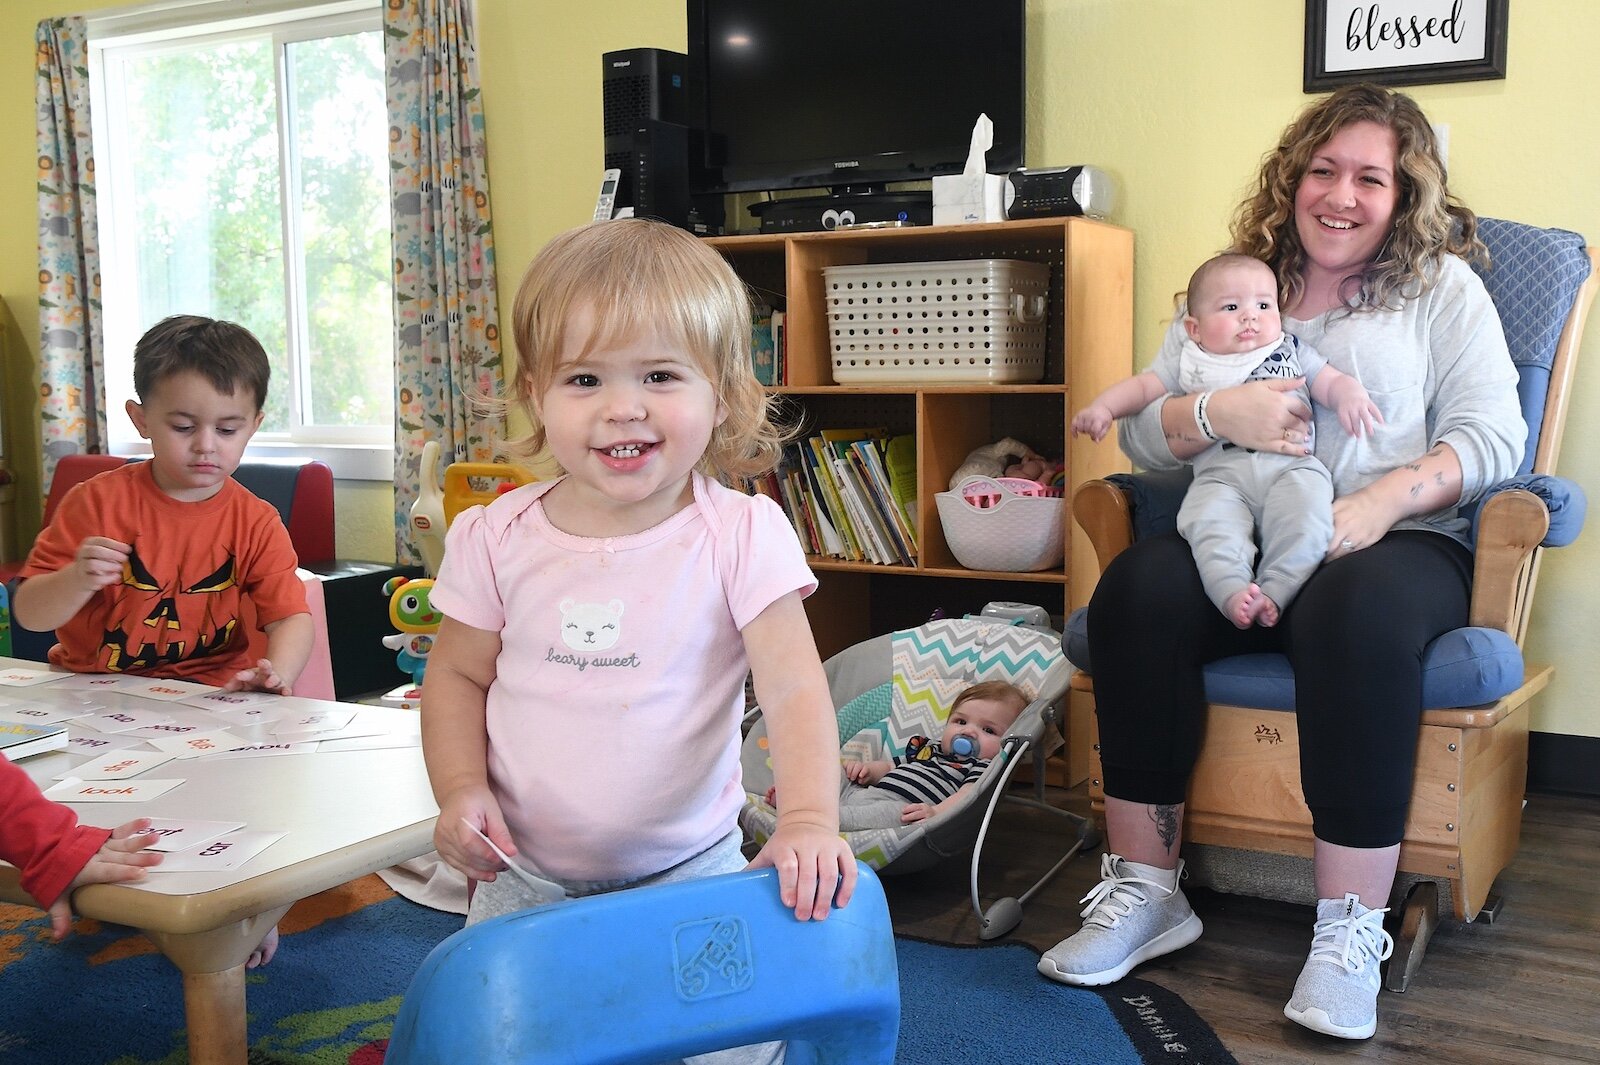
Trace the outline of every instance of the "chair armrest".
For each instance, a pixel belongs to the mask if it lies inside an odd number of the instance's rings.
[[[1549,528],[1549,514],[1543,501],[1525,488],[1497,492],[1484,502],[1478,513],[1473,586],[1469,622],[1471,626],[1497,628],[1517,638],[1527,586],[1531,577],[1528,564],[1534,551],[1544,539]]]
[[[1100,570],[1102,574],[1115,557],[1130,546],[1133,540],[1133,527],[1130,502],[1122,490],[1103,478],[1083,482],[1074,492],[1072,498],[1073,518],[1088,537],[1095,550]]]
[[[1185,466],[1174,470],[1150,471],[1133,474],[1114,474],[1104,479],[1085,482],[1073,494],[1073,515],[1094,546],[1102,572],[1114,557],[1136,540],[1175,529],[1177,514],[1192,478],[1192,468]]]
[[[1563,547],[1575,541],[1582,529],[1586,516],[1587,496],[1578,484],[1566,478],[1549,474],[1530,473],[1518,475],[1491,486],[1480,502],[1473,519],[1473,538],[1479,539],[1483,513],[1489,502],[1499,494],[1519,490],[1533,494],[1542,504],[1548,515],[1548,528],[1538,546]]]

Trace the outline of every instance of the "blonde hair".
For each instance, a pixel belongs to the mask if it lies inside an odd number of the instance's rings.
[[[982,699],[990,701],[1014,703],[1018,715],[1028,706],[1031,701],[1024,691],[1012,683],[1002,680],[992,680],[975,683],[964,690],[956,697],[949,713],[954,714],[957,709],[969,700]]]
[[[507,446],[528,460],[544,451],[548,440],[535,403],[550,386],[563,353],[567,328],[575,313],[586,308],[594,325],[583,352],[653,334],[692,355],[728,416],[714,431],[698,469],[729,482],[773,469],[780,454],[786,432],[773,422],[772,402],[751,369],[751,303],[745,286],[722,256],[682,229],[646,219],[621,219],[584,225],[556,236],[537,254],[521,281],[514,303],[513,326],[517,355],[509,396],[530,421],[531,434]]]
[[[1369,83],[1345,87],[1307,107],[1285,130],[1276,146],[1263,157],[1254,192],[1238,207],[1232,227],[1233,249],[1268,263],[1275,271],[1284,305],[1292,306],[1302,292],[1306,256],[1295,225],[1294,198],[1314,154],[1347,125],[1369,121],[1390,130],[1395,138],[1397,199],[1390,233],[1370,264],[1344,281],[1356,285],[1361,309],[1393,308],[1430,285],[1434,262],[1443,252],[1488,263],[1487,250],[1477,235],[1477,216],[1450,194],[1433,130],[1421,108],[1408,96]]]

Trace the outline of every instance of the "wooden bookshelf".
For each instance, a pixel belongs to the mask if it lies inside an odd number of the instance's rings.
[[[995,599],[1036,603],[1057,617],[1086,602],[1098,571],[1091,549],[1062,507],[1067,534],[1060,566],[1032,573],[967,570],[957,563],[942,532],[934,495],[949,488],[949,477],[973,449],[1009,435],[1066,464],[1069,489],[1083,481],[1129,468],[1111,436],[1098,444],[1068,436],[1071,412],[1132,369],[1132,232],[1086,218],[1055,218],[990,224],[710,238],[760,299],[787,313],[787,383],[772,390],[797,407],[807,435],[822,428],[882,426],[917,439],[919,557],[916,566],[885,566],[812,556],[821,585],[806,605],[823,657],[874,635],[924,621],[936,606],[957,617]],[[1037,384],[834,384],[822,272],[827,266],[994,257],[1033,260],[1051,265],[1044,380]]]

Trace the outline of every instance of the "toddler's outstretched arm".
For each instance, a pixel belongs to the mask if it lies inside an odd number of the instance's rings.
[[[493,881],[505,865],[467,826],[477,827],[509,856],[518,853],[487,780],[486,698],[500,648],[500,633],[472,627],[445,616],[431,653],[423,687],[422,732],[424,760],[440,812],[434,834],[435,846],[446,862],[473,880]]]
[[[1116,418],[1129,416],[1143,409],[1156,399],[1167,394],[1165,387],[1154,372],[1146,371],[1124,379],[1109,387],[1075,415],[1072,420],[1071,431],[1073,435],[1087,434],[1096,442],[1102,440]]]
[[[775,784],[783,798],[774,833],[752,862],[752,867],[772,866],[778,870],[781,902],[801,920],[826,918],[831,905],[846,906],[855,887],[856,867],[851,852],[839,835],[837,725],[825,678],[798,591],[780,598],[744,627],[743,638],[755,681],[756,694],[767,720]]]
[[[89,860],[63,893],[48,906],[53,939],[59,941],[70,932],[72,917],[70,898],[73,889],[89,884],[137,881],[145,878],[147,868],[159,864],[163,857],[162,853],[143,849],[157,840],[150,831],[150,818],[140,818],[121,825],[112,830],[111,836]]]
[[[1383,422],[1381,411],[1371,399],[1366,389],[1357,379],[1330,366],[1325,366],[1310,382],[1308,387],[1314,401],[1337,412],[1341,426],[1352,436],[1357,437],[1374,432],[1377,425]]]

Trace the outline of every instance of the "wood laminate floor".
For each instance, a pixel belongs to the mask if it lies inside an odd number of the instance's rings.
[[[1197,944],[1136,969],[1134,975],[1171,988],[1205,1018],[1243,1065],[1284,1065],[1331,1060],[1439,1065],[1600,1063],[1600,799],[1535,795],[1527,801],[1520,853],[1496,885],[1506,904],[1494,924],[1458,924],[1448,917],[1435,934],[1419,973],[1405,994],[1380,993],[1378,1035],[1362,1042],[1323,1038],[1286,1020],[1281,1012],[1310,947],[1312,908],[1197,889],[1189,894],[1206,932]],[[953,943],[977,943],[978,921],[969,903],[969,863],[957,857],[927,871],[884,879],[897,931]],[[1053,863],[1048,855],[1063,835],[1062,822],[1016,804],[1004,804],[987,846],[980,885],[986,904],[1003,895],[1020,893]],[[1073,861],[1029,903],[1021,926],[1008,937],[1042,951],[1079,927],[1078,900],[1098,879],[1099,852]],[[1081,790],[1052,793],[1050,801],[1085,812],[1088,803]]]

